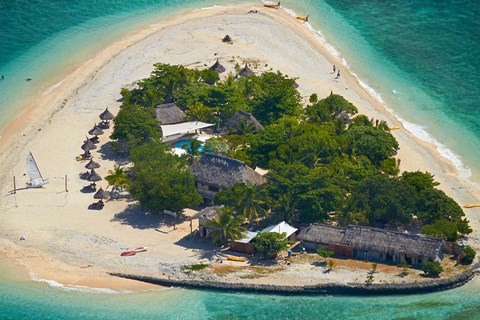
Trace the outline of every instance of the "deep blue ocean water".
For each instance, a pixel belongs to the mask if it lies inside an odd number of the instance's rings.
[[[388,0],[284,0],[282,4],[300,14],[310,14],[311,24],[335,50],[352,72],[398,116],[410,130],[424,139],[437,144],[443,155],[453,160],[464,176],[479,183],[480,133],[480,111],[477,94],[480,83],[480,2],[472,0]],[[68,290],[34,282],[15,274],[10,266],[0,261],[0,319],[72,319],[77,318],[116,319],[269,319],[273,318],[378,319],[480,319],[480,284],[477,280],[461,288],[436,294],[400,297],[340,297],[334,296],[296,297],[184,290],[178,289],[137,293],[111,294],[87,290]],[[0,81],[0,128],[18,114],[34,97],[40,95],[59,82],[71,71],[104,47],[124,35],[180,10],[237,2],[216,0],[30,0],[0,0],[0,74],[6,78]]]

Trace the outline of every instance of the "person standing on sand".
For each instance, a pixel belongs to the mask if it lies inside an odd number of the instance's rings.
[[[336,67],[337,66],[333,65],[333,73],[337,72],[336,71]]]
[[[335,79],[338,79],[340,76],[340,70],[338,70],[337,75]]]

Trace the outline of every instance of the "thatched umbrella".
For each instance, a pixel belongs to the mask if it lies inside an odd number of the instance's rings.
[[[81,145],[82,151],[83,149],[86,153],[87,152],[89,151],[97,148],[93,142],[89,139],[87,138],[86,142],[85,140],[84,142],[82,146]]]
[[[99,164],[91,159],[85,166],[85,168],[90,169],[95,169],[100,167],[100,164]]]
[[[94,195],[94,199],[98,199],[102,200],[103,199],[107,199],[108,197],[107,193],[102,189],[104,188],[100,188]]]
[[[243,69],[237,74],[242,77],[247,77],[255,75],[255,73],[249,68],[247,63],[245,63],[245,65]]]
[[[88,181],[92,182],[92,185],[95,186],[95,182],[102,180],[102,178],[96,173],[94,169],[91,169],[91,171],[88,176],[87,179]]]
[[[102,112],[99,116],[99,117],[102,121],[102,122],[107,128],[109,125],[109,121],[113,119],[114,119],[114,117],[112,113],[108,110],[108,107],[107,107],[104,112]]]
[[[225,71],[226,70],[224,66],[220,64],[218,58],[213,66],[212,64],[212,66],[208,69],[212,70],[217,71],[215,72],[221,73]]]
[[[91,135],[97,136],[100,135],[104,134],[104,131],[99,128],[94,124],[94,125],[93,129],[92,129],[87,132]]]

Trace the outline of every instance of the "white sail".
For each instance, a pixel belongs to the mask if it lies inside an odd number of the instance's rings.
[[[40,187],[48,183],[48,180],[43,178],[35,161],[31,152],[30,151],[27,155],[26,159],[26,163],[28,175],[30,179],[30,181],[26,184],[30,187]]]

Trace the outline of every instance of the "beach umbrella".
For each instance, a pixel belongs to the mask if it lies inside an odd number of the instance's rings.
[[[113,119],[114,117],[112,113],[108,110],[108,106],[103,113],[102,111],[102,113],[99,116],[99,118],[103,121],[109,122],[108,121]]]
[[[255,75],[255,73],[249,68],[247,63],[245,63],[245,65],[243,69],[237,74],[242,77],[247,77]]]
[[[212,65],[209,69],[217,72],[220,73],[224,72],[226,70],[224,66],[220,64],[218,59],[217,59],[214,65]]]
[[[88,176],[87,179],[89,181],[94,183],[103,179],[96,173],[94,169],[91,169],[91,171]]]
[[[90,169],[95,169],[100,167],[100,165],[96,162],[92,160],[94,159],[91,159],[85,166],[85,168]]]
[[[108,197],[107,193],[102,189],[104,188],[100,188],[94,195],[94,199],[107,199]]]
[[[93,129],[92,129],[87,132],[91,135],[97,136],[100,135],[104,134],[104,131],[99,128],[95,125],[94,125]]]
[[[87,152],[89,151],[97,148],[93,142],[87,138],[86,142],[85,140],[84,142],[82,146],[81,145],[82,151],[83,149],[86,153]]]

